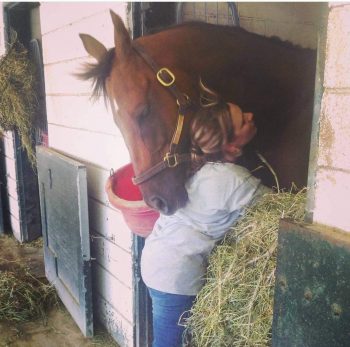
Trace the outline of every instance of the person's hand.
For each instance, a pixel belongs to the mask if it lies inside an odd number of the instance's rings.
[[[222,146],[224,161],[234,162],[242,153],[242,149],[245,145],[251,141],[256,134],[257,130],[253,118],[253,114],[248,112],[244,114],[241,109],[236,105],[229,103],[229,106],[232,122],[234,126],[234,140]]]

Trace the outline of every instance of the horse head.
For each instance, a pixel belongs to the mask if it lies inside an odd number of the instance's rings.
[[[144,41],[141,37],[138,41],[138,50],[120,17],[111,11],[111,15],[114,26],[114,35],[115,47],[109,50],[101,43],[89,35],[79,34],[87,52],[97,60],[97,64],[90,65],[85,73],[81,74],[83,78],[88,79],[92,78],[95,83],[94,95],[97,95],[102,90],[112,109],[114,120],[121,132],[129,152],[136,176],[135,182],[139,185],[145,201],[149,206],[156,209],[165,214],[172,214],[186,203],[187,195],[184,184],[187,176],[188,163],[189,141],[188,131],[189,127],[190,112],[186,112],[186,117],[182,118],[183,124],[179,125],[179,118],[183,112],[180,108],[189,98],[194,98],[196,93],[188,76],[170,61],[167,65],[168,69],[163,70],[158,75],[152,64],[154,58],[150,57],[151,63],[139,51],[148,45],[152,46],[150,50],[153,54],[157,51],[154,46],[155,42]],[[176,89],[175,96],[169,85],[176,77]],[[173,143],[176,136],[179,143]],[[185,92],[189,97],[183,97]]]
[[[80,35],[87,52],[97,59],[97,64],[90,65],[81,77],[95,81],[94,95],[99,95],[101,90],[110,103],[115,120],[125,140],[136,175],[134,183],[139,185],[145,201],[150,206],[165,214],[172,214],[187,202],[185,183],[189,173],[190,125],[194,114],[189,105],[199,106],[200,94],[199,77],[226,101],[240,106],[243,111],[253,113],[258,132],[254,139],[247,147],[237,163],[246,167],[265,184],[272,186],[279,180],[279,187],[289,189],[294,182],[300,188],[306,184],[311,133],[315,71],[315,52],[297,47],[273,38],[268,38],[240,29],[200,23],[191,23],[173,27],[161,32],[132,40],[120,17],[111,12],[114,29],[115,47],[109,50],[90,35]]]

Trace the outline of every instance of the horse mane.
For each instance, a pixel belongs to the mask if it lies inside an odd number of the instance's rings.
[[[112,66],[115,55],[115,48],[110,48],[107,53],[103,59],[97,63],[85,63],[83,66],[83,71],[75,74],[79,79],[86,80],[92,80],[93,91],[91,97],[95,101],[102,93],[104,98],[105,102],[107,101],[106,78],[109,76]]]

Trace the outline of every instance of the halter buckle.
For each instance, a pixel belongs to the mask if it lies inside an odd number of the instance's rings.
[[[163,86],[168,87],[172,85],[175,81],[175,75],[167,68],[163,67],[157,72],[156,76],[158,80]],[[171,79],[170,82],[166,82],[161,76],[162,72],[163,73],[166,72]]]
[[[167,166],[167,167],[172,168],[176,167],[178,164],[178,159],[176,154],[172,154],[169,152],[167,152],[163,159]]]
[[[187,94],[183,93],[182,94],[182,95],[184,98],[186,105],[190,105],[191,104],[191,100],[189,96]],[[179,108],[180,107],[185,104],[181,104],[179,100],[179,99],[176,99],[176,102]]]

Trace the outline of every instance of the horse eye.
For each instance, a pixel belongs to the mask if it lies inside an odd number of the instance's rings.
[[[138,115],[137,120],[137,121],[140,126],[144,125],[147,120],[149,117],[150,116],[149,107],[147,107]]]

